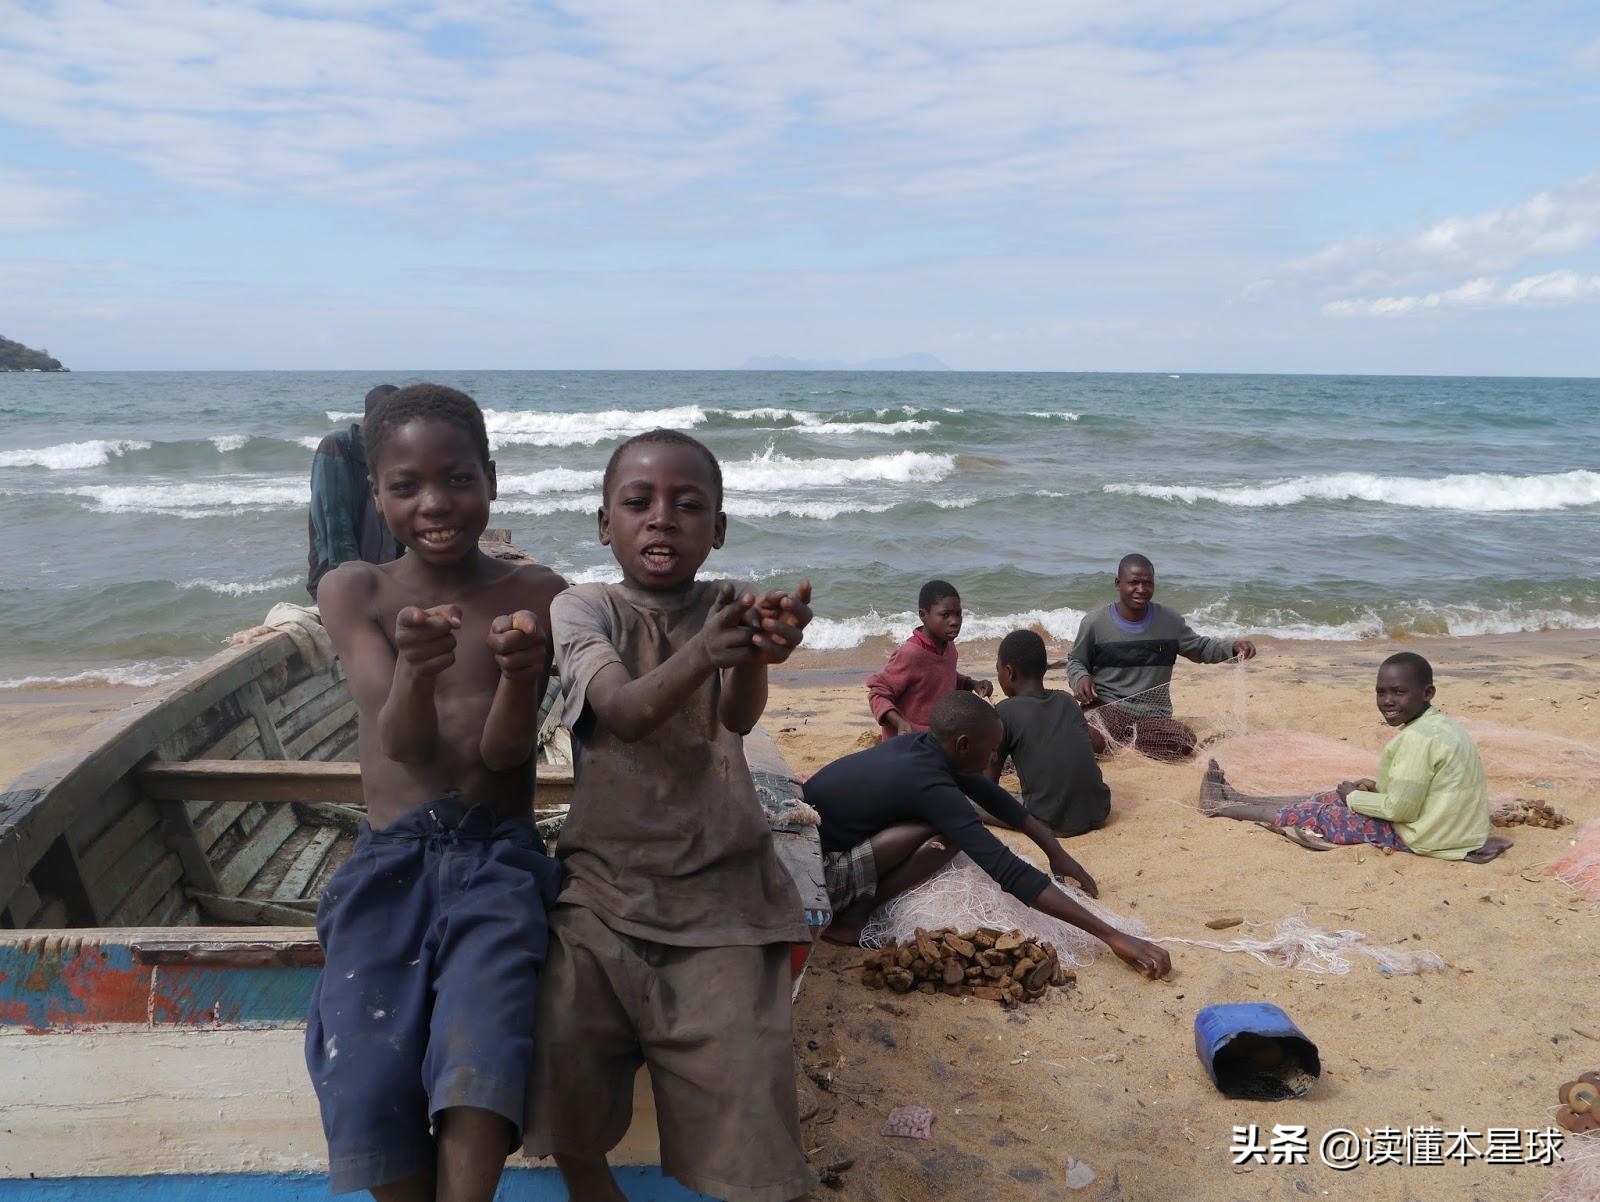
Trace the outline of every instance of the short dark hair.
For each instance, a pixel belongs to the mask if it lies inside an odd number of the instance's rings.
[[[997,658],[1001,665],[1013,667],[1024,679],[1042,679],[1047,671],[1048,659],[1044,641],[1035,631],[1020,628],[1006,635],[999,645]]]
[[[1434,674],[1432,666],[1426,658],[1416,652],[1402,651],[1391,655],[1382,662],[1380,669],[1392,666],[1401,666],[1409,668],[1420,686],[1426,688],[1434,685]]]
[[[1119,561],[1117,569],[1117,577],[1120,578],[1127,569],[1135,567],[1141,567],[1154,573],[1154,566],[1151,560],[1143,554],[1137,553],[1130,553],[1123,556]]]
[[[474,399],[459,390],[431,383],[418,383],[395,391],[379,406],[375,417],[363,426],[363,438],[369,470],[375,471],[384,442],[393,431],[408,422],[417,419],[437,419],[455,425],[465,433],[485,468],[491,463],[490,450],[482,412]]]
[[[636,445],[645,444],[683,446],[697,451],[706,462],[714,487],[716,509],[721,509],[724,495],[721,466],[714,453],[700,441],[682,432],[667,428],[657,428],[631,437],[617,446],[611,455],[604,470],[602,484],[602,505],[608,505],[616,471],[625,452]]]
[[[378,407],[389,397],[399,391],[397,386],[385,383],[376,386],[368,391],[364,399],[364,420],[372,420]]]
[[[953,585],[943,580],[935,579],[927,582],[920,588],[917,605],[919,612],[928,610],[946,598],[954,597],[959,600],[959,592]]]
[[[991,724],[1000,723],[999,714],[990,704],[971,691],[958,690],[947,694],[935,703],[929,716],[929,730],[938,740],[954,739],[964,734],[973,737]]]

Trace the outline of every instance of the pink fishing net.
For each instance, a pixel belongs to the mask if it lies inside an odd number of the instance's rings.
[[[1240,660],[1227,661],[1231,667],[1222,669],[1229,677],[1207,707],[1205,717],[1175,717],[1170,685],[1161,685],[1120,700],[1093,707],[1084,713],[1089,725],[1104,738],[1106,755],[1136,753],[1161,762],[1184,761],[1201,748],[1248,729],[1245,708],[1247,696],[1245,671]]]
[[[1570,886],[1594,906],[1600,910],[1600,818],[1586,822],[1580,829],[1572,847],[1548,865],[1552,876]]]

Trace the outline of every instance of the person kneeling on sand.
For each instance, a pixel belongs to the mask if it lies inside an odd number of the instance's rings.
[[[1216,761],[1211,759],[1201,788],[1200,805],[1206,814],[1262,823],[1315,850],[1362,843],[1444,859],[1487,861],[1511,845],[1507,839],[1490,837],[1491,824],[1485,775],[1474,741],[1460,723],[1431,706],[1435,693],[1432,667],[1423,656],[1402,651],[1385,659],[1377,674],[1376,703],[1386,722],[1399,730],[1381,754],[1377,780],[1343,781],[1337,788],[1308,797],[1246,795],[1230,787]]]
[[[992,781],[999,782],[1007,758],[1013,759],[1022,789],[1022,802],[1030,814],[1046,823],[1058,837],[1076,836],[1104,825],[1110,813],[1110,793],[1097,763],[1091,733],[1078,703],[1070,694],[1044,688],[1048,656],[1042,638],[1032,630],[1015,630],[1002,639],[997,654],[996,674],[1006,698],[995,707],[1003,723],[1004,736],[987,773]]]
[[[1182,760],[1192,754],[1197,742],[1194,731],[1173,717],[1169,687],[1176,658],[1181,655],[1195,662],[1218,663],[1234,658],[1251,659],[1257,654],[1253,642],[1205,637],[1194,632],[1180,614],[1154,602],[1155,574],[1151,561],[1140,553],[1123,556],[1114,579],[1118,601],[1084,617],[1067,661],[1068,680],[1083,708],[1102,707],[1099,718],[1109,739],[1120,744],[1132,741],[1136,751],[1159,760]],[[1100,739],[1095,750],[1105,750]]]
[[[1091,898],[1098,889],[1088,873],[1063,849],[1040,820],[1029,815],[1017,799],[982,774],[1003,737],[1004,726],[995,710],[971,692],[948,693],[932,708],[928,732],[895,738],[830,763],[804,784],[805,800],[819,812],[826,882],[836,918],[824,936],[835,942],[855,944],[872,909],[925,881],[963,850],[1008,893],[1046,914],[1078,927],[1104,941],[1121,959],[1154,979],[1166,976],[1172,967],[1168,953],[1157,945],[1114,929],[1055,887],[1041,870],[1011,852],[978,818],[968,797],[1008,826],[1021,830],[1044,852],[1053,874],[1075,880]]]

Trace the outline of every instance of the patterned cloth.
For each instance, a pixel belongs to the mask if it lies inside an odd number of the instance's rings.
[[[859,899],[874,896],[878,885],[875,857],[870,840],[863,840],[846,851],[824,853],[823,860],[825,882],[830,901],[836,913]]]
[[[1309,830],[1330,843],[1342,845],[1370,844],[1396,851],[1410,851],[1389,821],[1365,816],[1350,809],[1335,790],[1330,790],[1281,808],[1274,824],[1280,828],[1296,827]]]

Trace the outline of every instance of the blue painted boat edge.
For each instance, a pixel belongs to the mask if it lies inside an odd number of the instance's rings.
[[[210,1174],[37,1179],[0,1179],[0,1198],[7,1202],[147,1202],[332,1202],[326,1174]],[[658,1168],[617,1167],[613,1170],[629,1202],[716,1202],[663,1175]],[[495,1197],[497,1202],[566,1202],[568,1194],[557,1170],[552,1167],[508,1168]],[[368,1199],[364,1192],[336,1196],[342,1199]]]

